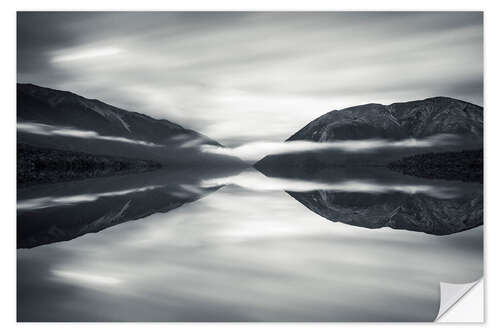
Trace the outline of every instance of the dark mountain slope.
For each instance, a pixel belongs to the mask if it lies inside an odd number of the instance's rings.
[[[474,139],[482,140],[483,128],[483,108],[470,103],[447,97],[436,97],[423,100],[388,105],[374,104],[368,104],[332,111],[314,120],[290,137],[287,141],[300,140],[306,140],[320,142],[326,142],[336,140],[354,140],[374,138],[399,139],[406,138],[421,138],[444,133],[468,137]]]
[[[192,130],[186,129],[179,125],[164,119],[155,119],[146,115],[121,109],[94,99],[88,99],[70,92],[41,87],[30,84],[17,84],[17,114],[18,122],[34,122],[52,125],[77,128],[81,130],[95,131],[101,135],[116,136],[161,144],[168,143],[169,139],[182,135],[184,140],[193,139],[203,139],[205,143],[219,145],[216,141],[210,139]]]
[[[50,183],[95,177],[100,177],[118,174],[143,172],[161,168],[161,163],[144,160],[130,159],[100,155],[95,155],[78,152],[72,152],[61,150],[42,148],[32,146],[24,144],[18,144],[17,149],[17,182],[18,186],[31,185],[41,183]]]
[[[393,170],[401,172],[405,174],[426,178],[457,180],[461,180],[467,182],[483,182],[483,150],[470,150],[468,151],[437,153],[431,153],[409,156],[397,161],[389,163],[388,167]]]

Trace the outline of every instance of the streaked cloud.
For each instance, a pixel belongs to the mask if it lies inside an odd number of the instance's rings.
[[[52,270],[53,275],[59,279],[64,280],[68,282],[87,285],[113,285],[122,283],[122,280],[109,276],[105,276],[93,274],[79,272],[59,270]]]
[[[366,140],[346,140],[330,142],[295,141],[281,142],[254,142],[238,146],[233,148],[208,145],[201,146],[201,150],[209,153],[227,155],[237,157],[245,161],[255,162],[268,155],[274,155],[287,154],[325,150],[336,150],[353,153],[358,152],[364,153],[372,152],[379,149],[410,148],[419,148],[437,146],[445,146],[456,142],[457,136],[450,134],[442,134],[420,139],[413,138],[401,140],[370,139]]]
[[[107,47],[105,48],[84,49],[76,50],[69,50],[57,51],[51,60],[53,63],[66,62],[91,59],[93,58],[110,56],[115,55],[122,52],[120,48]]]
[[[17,131],[26,133],[51,136],[51,135],[58,136],[64,136],[89,139],[94,139],[120,142],[132,144],[142,145],[154,147],[158,147],[162,145],[160,145],[150,142],[139,140],[135,140],[127,138],[121,137],[111,136],[107,136],[99,135],[96,131],[91,131],[83,130],[67,127],[56,126],[38,123],[24,122],[20,123],[17,123]]]

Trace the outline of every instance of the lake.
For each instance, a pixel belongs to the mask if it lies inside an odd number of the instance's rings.
[[[462,283],[474,281],[483,276],[483,200],[481,184],[419,179],[398,174],[382,168],[365,170],[330,169],[308,175],[266,176],[253,168],[229,171],[190,170],[176,171],[168,170],[30,187],[18,189],[17,254],[17,308],[19,321],[346,321],[433,321],[439,311],[439,282]]]

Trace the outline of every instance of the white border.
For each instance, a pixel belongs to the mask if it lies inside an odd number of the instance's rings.
[[[137,1],[125,0],[109,1],[97,0],[75,1],[52,0],[34,1],[13,1],[3,0],[1,7],[1,23],[2,58],[1,85],[2,117],[0,122],[2,139],[2,160],[0,164],[2,181],[2,235],[1,250],[3,268],[1,276],[2,292],[0,314],[3,333],[12,330],[44,332],[86,332],[90,329],[105,329],[111,332],[127,332],[143,329],[160,332],[167,330],[208,331],[246,332],[283,330],[288,333],[311,329],[330,332],[339,328],[357,331],[380,330],[384,332],[419,332],[423,329],[432,331],[437,330],[449,330],[455,333],[483,328],[499,330],[498,317],[493,314],[500,308],[492,295],[499,294],[498,287],[499,283],[498,268],[493,262],[498,251],[498,244],[500,217],[495,209],[497,197],[494,192],[499,184],[497,170],[499,160],[497,151],[500,140],[498,126],[500,126],[499,83],[499,70],[498,34],[500,27],[499,1],[440,1],[434,0],[404,1],[353,1],[298,1],[292,0],[284,1],[256,0],[244,2],[215,0],[207,1],[153,1],[145,0]],[[456,11],[469,10],[485,11],[485,154],[486,158],[485,205],[486,209],[485,220],[485,285],[486,295],[485,325],[471,324],[310,324],[93,324],[16,324],[15,253],[15,121],[16,39],[16,10],[220,10],[257,10],[261,11],[278,10],[288,11],[359,10],[452,10]]]

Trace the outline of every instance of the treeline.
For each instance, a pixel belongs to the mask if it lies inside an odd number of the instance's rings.
[[[134,172],[142,172],[155,169],[160,168],[161,164],[157,162],[144,160],[137,160],[119,157],[113,157],[101,155],[94,155],[80,152],[68,151],[36,147],[24,144],[17,144],[17,181],[18,185],[27,185],[39,183],[50,183],[104,176],[115,174]]]
[[[478,182],[483,183],[483,150],[466,150],[459,152],[428,153],[410,156],[394,162],[389,163],[388,167],[393,170],[401,172],[409,175],[426,178],[453,180],[460,180],[466,182]]]

